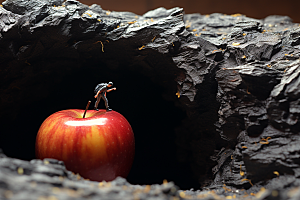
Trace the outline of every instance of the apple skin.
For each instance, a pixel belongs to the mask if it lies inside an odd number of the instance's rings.
[[[101,110],[97,111],[93,110],[88,110],[85,118],[82,118],[84,110],[72,109],[57,112],[49,116],[42,124],[37,134],[35,150],[37,159],[52,158],[64,161],[66,168],[74,173],[78,173],[83,177],[95,181],[110,181],[119,176],[126,178],[131,168],[134,157],[135,149],[135,143],[133,131],[128,121],[119,112]]]

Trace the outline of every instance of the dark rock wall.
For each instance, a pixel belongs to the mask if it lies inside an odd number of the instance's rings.
[[[62,1],[17,1],[7,0],[0,9],[0,41],[1,83],[0,87],[1,99],[0,109],[2,118],[9,117],[13,120],[23,106],[28,106],[35,102],[42,102],[55,94],[58,86],[68,90],[68,86],[62,86],[68,74],[82,73],[87,70],[92,77],[100,79],[108,76],[129,79],[131,73],[141,74],[162,88],[164,98],[186,112],[187,117],[180,124],[173,124],[176,129],[177,161],[188,164],[198,182],[203,186],[227,184],[238,187],[249,187],[253,184],[260,183],[285,174],[299,176],[299,102],[299,62],[300,28],[287,17],[271,16],[261,20],[252,19],[245,16],[216,14],[208,15],[192,14],[184,15],[181,8],[168,9],[160,8],[140,16],[127,12],[113,12],[102,10],[99,5],[86,6],[74,0]],[[97,80],[93,82],[86,78],[83,82],[96,84]]]

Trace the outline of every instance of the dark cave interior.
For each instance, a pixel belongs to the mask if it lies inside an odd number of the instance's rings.
[[[27,160],[35,159],[35,138],[38,130],[44,119],[56,111],[75,108],[80,109],[84,109],[89,99],[92,101],[89,109],[93,109],[95,100],[93,91],[97,83],[104,82],[113,81],[117,90],[108,93],[109,104],[111,108],[125,116],[134,130],[136,143],[136,150],[134,162],[130,173],[126,179],[133,184],[152,184],[161,183],[165,179],[169,181],[173,181],[182,189],[199,188],[199,183],[194,177],[189,162],[179,162],[176,156],[175,129],[186,116],[185,112],[176,106],[174,102],[165,100],[163,97],[165,90],[164,86],[153,83],[150,78],[132,70],[115,69],[107,67],[105,63],[90,61],[74,64],[71,71],[59,74],[58,70],[65,66],[64,62],[60,63],[57,59],[55,63],[51,63],[54,67],[41,73],[31,84],[38,88],[36,92],[24,89],[30,96],[30,101],[24,99],[15,118],[5,117],[1,116],[2,120],[2,130],[5,134],[0,135],[0,145],[4,152],[7,156]],[[32,67],[36,70],[43,70],[35,67],[47,61],[43,61],[32,63]],[[99,105],[100,108],[105,108],[103,100]],[[34,98],[31,96],[40,96],[41,94],[42,98]]]

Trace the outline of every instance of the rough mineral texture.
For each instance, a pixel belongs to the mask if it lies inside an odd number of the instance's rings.
[[[24,161],[16,159],[6,158],[1,153],[0,164],[0,199],[29,200],[34,199],[43,200],[92,199],[121,199],[170,199],[175,198],[179,199],[178,189],[172,182],[159,185],[144,186],[138,185],[131,185],[124,179],[120,177],[111,182],[95,182],[87,180],[66,170],[63,162],[52,159]]]
[[[137,194],[139,199],[219,198],[219,195],[241,198],[245,196],[261,199],[298,199],[300,195],[300,120],[300,29],[299,24],[292,23],[290,17],[272,16],[260,20],[249,18],[239,14],[233,15],[213,14],[209,15],[185,14],[181,8],[169,9],[159,8],[140,16],[127,12],[114,12],[104,10],[98,5],[86,6],[75,0],[39,0],[6,0],[0,8],[0,61],[1,65],[0,78],[0,107],[1,119],[8,117],[14,119],[20,110],[34,101],[43,101],[53,95],[65,76],[81,69],[95,73],[100,71],[110,74],[124,75],[130,77],[130,72],[144,75],[163,88],[165,99],[173,102],[186,113],[186,117],[181,124],[173,124],[176,128],[177,162],[188,163],[192,170],[194,178],[207,189],[182,193],[171,184],[147,187],[130,185],[123,179],[118,179],[110,183],[113,187],[99,190],[97,183],[76,179],[58,163],[48,165],[36,160],[30,162],[1,158],[0,186],[4,196],[10,196],[17,189],[28,195],[52,195],[51,191],[66,199],[70,198],[67,194],[83,197],[111,199],[117,199],[124,195],[133,200]],[[18,167],[24,168],[22,177],[19,172]],[[18,187],[12,193],[9,187]],[[143,193],[135,193],[134,190],[147,191]],[[11,170],[7,175],[1,170]],[[129,190],[121,190],[125,185]]]

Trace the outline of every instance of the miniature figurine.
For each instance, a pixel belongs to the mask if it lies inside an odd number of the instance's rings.
[[[97,109],[99,103],[101,99],[101,98],[105,101],[106,111],[110,111],[113,109],[110,109],[108,105],[108,101],[106,97],[106,92],[109,92],[113,90],[116,90],[116,88],[109,88],[113,86],[113,83],[111,82],[107,83],[101,83],[96,86],[94,92],[97,94],[94,97],[98,99],[96,100],[94,108],[98,111],[100,109]]]

